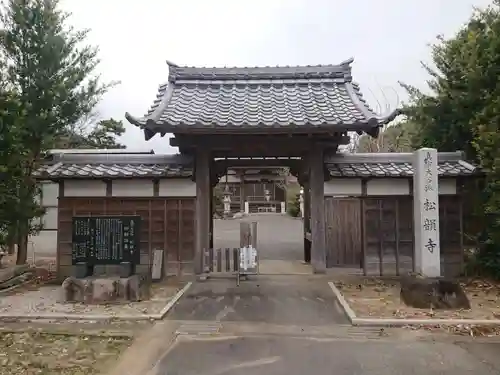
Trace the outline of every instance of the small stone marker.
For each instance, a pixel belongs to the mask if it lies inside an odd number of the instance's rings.
[[[155,249],[153,252],[152,276],[152,280],[156,281],[161,279],[162,277],[163,254],[163,250],[159,249]]]
[[[416,272],[428,277],[439,277],[441,273],[440,248],[439,227],[439,205],[437,157],[437,149],[423,148],[414,152],[413,166],[414,174],[413,178],[414,192],[414,214],[415,248],[414,252],[415,270]]]

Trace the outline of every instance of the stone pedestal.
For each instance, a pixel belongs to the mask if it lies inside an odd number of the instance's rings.
[[[134,275],[124,278],[110,276],[101,278],[97,277],[91,277],[80,279],[69,277],[62,283],[63,302],[73,302],[89,304],[98,304],[135,302],[148,299],[150,298],[150,285],[146,277],[138,275]]]

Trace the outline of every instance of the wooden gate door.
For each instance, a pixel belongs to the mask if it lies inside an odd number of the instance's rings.
[[[361,267],[362,251],[361,203],[360,199],[354,198],[325,198],[326,233],[327,259],[327,267]]]

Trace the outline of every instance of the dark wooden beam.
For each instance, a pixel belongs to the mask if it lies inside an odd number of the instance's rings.
[[[260,167],[286,167],[295,168],[301,163],[301,159],[224,159],[215,161],[216,168],[225,168],[246,167],[254,169],[258,169]]]
[[[309,183],[305,182],[303,185],[303,191],[304,191],[303,195],[304,215],[303,219],[304,235],[304,260],[307,264],[311,262],[311,241],[308,237],[311,232],[311,216],[310,218],[311,207]]]
[[[294,150],[299,149],[307,151],[312,144],[319,144],[326,149],[333,148],[337,148],[339,144],[348,144],[351,138],[343,133],[334,133],[330,135],[296,135],[292,136],[288,135],[262,135],[258,136],[254,135],[236,135],[232,136],[226,135],[206,135],[200,136],[176,135],[169,140],[171,147],[178,147],[182,150],[194,149],[200,147],[208,147],[215,151],[223,152],[236,151],[247,153],[262,153],[267,149]]]
[[[315,273],[326,273],[326,241],[324,191],[324,150],[319,146],[312,149],[309,156],[310,176],[309,180],[311,196],[311,235],[312,239],[311,262]]]
[[[248,150],[238,149],[236,146],[235,149],[221,150],[214,150],[213,155],[214,158],[248,158],[267,157],[271,158],[286,157],[294,158],[292,157],[300,157],[311,148],[297,149],[292,148],[288,149],[281,148],[278,146],[274,147],[270,147],[266,149],[258,150]]]
[[[210,182],[210,151],[206,148],[199,148],[196,155],[195,164],[196,195],[196,246],[194,258],[194,269],[196,274],[201,274],[203,271],[203,266],[202,262],[204,255],[204,251],[208,251],[210,246],[210,220],[212,215],[210,211],[211,205],[211,198],[210,193],[211,189]]]
[[[209,192],[210,200],[210,208],[209,229],[209,248],[213,249],[214,247],[214,198],[213,200],[214,193],[214,189],[213,189],[215,185],[211,185],[210,188],[210,194]]]

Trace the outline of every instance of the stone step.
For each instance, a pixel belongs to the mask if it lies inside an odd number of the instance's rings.
[[[182,324],[177,328],[176,333],[178,335],[213,335],[219,333],[221,328],[221,324],[216,322],[187,322]]]

